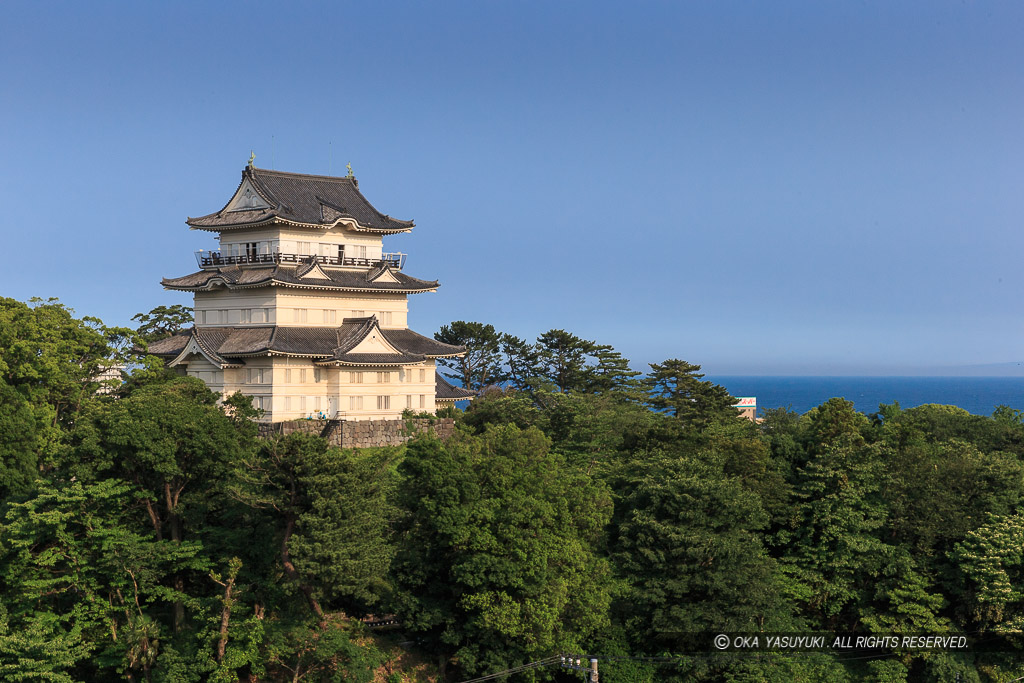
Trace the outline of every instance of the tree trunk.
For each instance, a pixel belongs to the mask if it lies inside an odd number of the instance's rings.
[[[165,493],[171,539],[176,544],[180,544],[182,539],[181,521],[176,512],[176,507],[178,495],[172,495],[169,483],[165,483]],[[174,632],[179,634],[184,624],[184,605],[180,597],[175,600],[173,616],[174,626]],[[176,574],[174,578],[174,588],[179,593],[184,593],[184,583],[181,574]]]
[[[220,663],[223,659],[225,652],[228,639],[228,629],[231,609],[233,604],[232,596],[236,575],[232,574],[225,585],[225,589],[219,634],[219,640],[217,646],[216,662]]]

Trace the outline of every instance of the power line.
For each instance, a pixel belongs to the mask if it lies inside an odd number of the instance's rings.
[[[502,671],[484,676],[463,681],[461,683],[474,683],[491,680],[497,678],[532,669],[539,668],[561,664],[562,656],[558,655]]]

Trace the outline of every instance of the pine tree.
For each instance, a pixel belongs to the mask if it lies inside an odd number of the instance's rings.
[[[447,344],[466,347],[466,353],[461,357],[448,359],[442,358],[437,361],[442,365],[456,372],[446,373],[447,377],[456,379],[463,387],[478,390],[501,380],[501,358],[500,347],[502,336],[492,325],[476,322],[454,321],[449,325],[445,325],[434,335],[435,339]]]

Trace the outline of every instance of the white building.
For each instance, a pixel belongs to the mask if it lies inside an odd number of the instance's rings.
[[[253,396],[255,406],[264,411],[264,420],[274,422],[313,416],[350,420],[399,418],[403,410],[434,412],[438,406],[472,397],[472,392],[450,386],[436,371],[435,358],[460,356],[465,350],[415,333],[407,327],[408,295],[436,291],[439,282],[418,279],[404,274],[405,254],[383,252],[383,236],[409,232],[415,225],[380,213],[363,196],[353,175],[337,177],[296,174],[255,168],[250,161],[233,196],[219,212],[186,220],[190,228],[218,233],[219,250],[196,252],[199,272],[161,282],[166,289],[194,292],[195,324],[189,331],[151,345],[150,351],[226,396],[238,391]]]

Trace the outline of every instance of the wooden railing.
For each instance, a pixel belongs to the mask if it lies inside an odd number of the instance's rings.
[[[389,253],[378,259],[370,258],[317,256],[284,253],[224,255],[217,251],[200,251],[195,253],[197,262],[201,268],[209,268],[230,265],[269,264],[299,264],[308,261],[311,257],[316,259],[319,264],[338,266],[375,267],[386,265],[399,269],[403,268],[406,255],[402,253]]]

